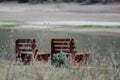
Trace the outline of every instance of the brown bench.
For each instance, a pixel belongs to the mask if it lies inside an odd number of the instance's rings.
[[[33,62],[37,53],[38,49],[37,50],[36,39],[17,39],[16,42],[16,62],[19,62],[17,61],[22,62],[25,64],[31,64],[31,62]]]
[[[89,53],[76,53],[75,56],[75,65],[77,66],[86,65],[87,64],[87,60],[90,55]]]
[[[47,52],[38,52],[37,57],[37,59],[36,60],[45,62],[46,64],[48,62],[48,58],[54,54],[59,53],[61,52],[59,51],[62,51],[66,53],[68,55],[72,53],[72,54],[76,53],[76,50],[74,49],[76,49],[74,45],[74,39],[52,39],[51,42],[51,53]]]
[[[48,52],[38,52],[36,57],[36,61],[39,61],[43,63],[48,63],[48,58],[50,57],[50,53]]]
[[[73,56],[71,57],[75,60],[73,60],[75,64],[79,64],[80,65],[81,64],[82,65],[87,63],[87,59],[89,56],[89,54],[84,54],[86,53],[82,54],[77,53],[74,39],[73,38],[69,38],[67,39],[52,39],[51,42],[51,56],[54,54],[60,53],[60,51],[64,52],[69,56]]]
[[[67,53],[69,54],[67,55],[71,54],[75,54],[76,52],[76,47],[74,41],[74,39],[72,38],[70,39],[52,39],[51,42],[51,55],[58,53],[60,53],[60,51]]]

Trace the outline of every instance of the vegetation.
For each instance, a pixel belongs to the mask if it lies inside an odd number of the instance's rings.
[[[90,63],[86,66],[74,67],[76,66],[62,67],[56,67],[52,65],[49,63],[46,65],[35,64],[33,65],[19,65],[10,60],[9,59],[9,63],[7,60],[3,60],[6,58],[4,56],[0,56],[0,80],[119,80],[120,78],[120,66],[119,62],[120,60],[119,49],[120,45],[119,47],[120,38],[115,36],[111,36],[87,35],[82,35],[78,33],[59,32],[57,33],[58,32],[41,31],[34,31],[36,32],[28,31],[18,31],[20,30],[14,31],[6,31],[1,30],[0,33],[1,39],[0,45],[1,49],[0,50],[1,51],[0,54],[3,53],[4,55],[5,51],[4,49],[5,49],[4,44],[7,39],[10,46],[9,48],[10,48],[8,53],[12,53],[16,52],[14,50],[15,46],[14,45],[16,38],[33,38],[33,37],[37,38],[38,42],[40,42],[40,51],[50,51],[49,45],[50,43],[51,38],[60,38],[73,37],[76,39],[78,47],[78,52],[85,49],[86,52],[88,47],[90,52],[91,54],[89,62]],[[59,55],[63,56],[58,58],[58,55],[57,53],[57,58],[59,65],[62,65],[66,59],[66,58],[63,52],[62,51]],[[87,28],[90,26],[82,26],[83,28]],[[76,26],[76,28],[79,28],[80,26]],[[71,26],[71,28],[74,28],[74,26]],[[113,47],[113,49],[109,48],[112,47]],[[85,47],[83,46],[87,46],[87,47]],[[16,55],[14,54],[13,54],[14,56]]]
[[[47,64],[49,65],[36,65],[38,64],[27,66],[29,65],[23,66],[25,65],[19,65],[10,63],[8,64],[0,64],[0,79],[3,80],[119,80],[120,78],[119,73],[120,75],[120,66],[118,65],[108,66],[107,63],[105,67],[90,66],[78,67],[64,68],[66,67],[55,67],[51,65]]]
[[[5,25],[0,25],[0,27],[5,28],[11,28],[19,26],[18,24],[3,24]]]
[[[20,25],[24,25],[24,22],[19,22],[21,21],[17,22],[19,21],[2,21],[0,25],[0,28],[12,28],[20,26]]]
[[[74,26],[63,26],[65,25],[58,27],[59,28],[65,28],[74,29],[72,28],[77,29],[90,29],[88,28],[97,29],[95,28],[100,29],[111,29],[120,28],[120,26],[105,26],[93,25],[86,25]]]
[[[67,57],[65,53],[61,51],[61,52],[57,54],[53,54],[52,59],[51,57],[53,64],[54,65],[57,67],[60,67],[64,65],[66,65],[68,60],[67,61]]]

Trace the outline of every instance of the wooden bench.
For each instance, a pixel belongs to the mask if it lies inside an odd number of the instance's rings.
[[[46,63],[48,62],[48,58],[54,54],[59,53],[61,52],[59,51],[62,51],[66,53],[67,55],[76,53],[76,50],[74,49],[76,49],[74,45],[74,39],[52,39],[51,42],[51,53],[47,52],[38,52],[37,56],[37,60],[40,61],[42,61]]]
[[[90,55],[89,53],[76,53],[75,56],[75,65],[77,66],[86,65],[87,64],[87,60]]]
[[[50,53],[48,52],[38,52],[36,57],[36,61],[39,61],[43,63],[48,63],[48,58],[50,57]]]
[[[76,52],[76,47],[74,41],[74,39],[72,38],[70,39],[52,39],[51,42],[51,55],[58,53],[62,52],[60,51],[67,53],[69,54],[67,55],[71,54],[75,54]]]
[[[89,54],[87,54],[83,53],[85,54],[77,53],[74,39],[73,38],[69,38],[67,39],[52,39],[51,42],[51,56],[54,54],[60,53],[60,51],[65,52],[68,56],[72,56],[72,58],[76,65],[77,64],[81,64],[81,62],[83,66],[83,64],[87,64],[87,59],[89,56]]]
[[[24,63],[22,64],[29,64],[33,63],[34,60],[38,50],[37,47],[36,43],[36,39],[17,39],[15,43],[16,43],[16,62],[19,62],[17,61],[22,62]]]

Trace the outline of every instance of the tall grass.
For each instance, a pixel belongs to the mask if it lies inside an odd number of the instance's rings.
[[[0,64],[0,79],[3,80],[119,80],[120,78],[120,65],[116,65],[103,67],[94,67],[96,66],[92,67],[88,66],[80,67],[72,67],[72,66],[68,68],[62,67],[55,67],[51,65],[47,64],[49,65],[32,65],[26,66],[22,65],[8,64]]]

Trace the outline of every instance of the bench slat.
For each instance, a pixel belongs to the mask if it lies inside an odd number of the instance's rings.
[[[70,43],[64,42],[54,42],[53,45],[70,45]],[[75,45],[73,42],[72,45]]]
[[[30,43],[24,43],[20,44],[17,44],[17,46],[32,46],[32,44]]]
[[[52,38],[53,42],[56,41],[70,41],[70,39],[53,39]]]
[[[18,51],[32,51],[32,49],[18,49]]]
[[[17,42],[20,43],[26,43],[24,42],[28,43],[33,41],[33,39],[17,39]]]
[[[69,46],[62,46],[58,45],[60,46],[54,46],[55,49],[69,49],[73,48],[73,49],[77,47],[73,46],[71,47]]]
[[[28,54],[32,55],[34,53],[30,52],[21,52],[21,54]]]

